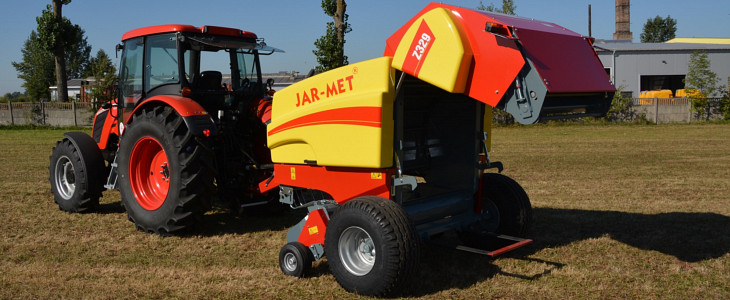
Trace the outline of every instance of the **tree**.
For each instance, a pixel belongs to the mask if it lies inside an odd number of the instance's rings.
[[[73,28],[69,34],[74,36],[75,43],[68,44],[65,51],[66,55],[66,68],[67,78],[73,79],[74,78],[81,78],[94,75],[88,75],[90,66],[92,47],[89,45],[85,36],[85,31],[77,25],[73,25]]]
[[[720,109],[723,115],[723,119],[726,120],[730,120],[730,77],[728,77],[727,82],[727,86],[725,86],[724,90],[723,88],[722,97],[720,101]]]
[[[54,60],[52,55],[44,49],[42,41],[36,32],[32,31],[28,39],[25,41],[23,49],[21,49],[22,57],[22,62],[11,62],[18,73],[18,77],[24,81],[23,86],[30,99],[37,101],[43,99],[49,99],[50,95],[49,86],[53,85],[54,79]]]
[[[485,6],[481,0],[479,6],[477,6],[477,10],[478,10],[501,13],[509,15],[516,15],[515,11],[516,11],[517,6],[515,5],[513,0],[502,0],[502,7],[498,10],[493,3],[491,3],[487,6]]]
[[[69,4],[72,0],[52,0],[53,6],[49,5],[36,20],[38,24],[38,34],[43,44],[44,48],[53,54],[55,65],[56,84],[58,88],[58,101],[64,102],[68,102],[66,66],[66,50],[68,46],[77,43],[78,35],[73,34],[74,27],[68,19],[62,16],[62,9],[63,5]]]
[[[333,22],[328,22],[326,26],[327,28],[326,33],[314,42],[317,49],[313,51],[318,61],[319,65],[315,68],[317,72],[322,72],[346,65],[348,64],[348,58],[344,54],[345,34],[350,32],[351,28],[348,22],[348,16],[346,13],[346,5],[345,0],[322,0],[321,5],[325,14],[333,18]]]
[[[1,97],[0,98],[0,102],[23,102],[27,101],[27,94],[22,94],[19,92],[14,92],[10,93],[7,93]]]
[[[114,81],[117,80],[116,69],[108,55],[101,48],[97,53],[95,58],[92,58],[89,64],[89,74],[95,78],[95,82],[90,92],[92,99],[95,99],[99,103],[105,102],[111,100],[113,97],[110,90]]]
[[[677,28],[677,21],[669,16],[662,18],[658,15],[653,19],[647,19],[647,21],[644,25],[643,30],[640,37],[642,43],[661,43],[674,38]]]
[[[692,104],[692,109],[697,112],[699,116],[705,115],[706,119],[709,119],[710,111],[710,106],[707,97],[712,97],[718,89],[718,76],[710,70],[710,61],[706,53],[702,51],[695,51],[690,57],[689,70],[684,80],[686,89],[689,89],[690,100]]]
[[[18,73],[18,78],[23,79],[26,92],[32,100],[49,99],[50,95],[49,86],[56,84],[59,88],[59,95],[68,95],[61,92],[58,83],[57,64],[52,49],[50,40],[56,39],[49,32],[56,30],[52,28],[52,16],[50,4],[37,19],[38,25],[38,31],[33,31],[26,41],[22,50],[22,61],[12,63]],[[77,25],[72,25],[68,19],[64,18],[62,24],[66,24],[64,43],[64,68],[68,77],[77,78],[84,76],[88,65],[91,48],[87,42],[84,30]],[[44,32],[45,40],[41,35],[40,31]],[[64,78],[63,82],[65,87],[66,80]]]

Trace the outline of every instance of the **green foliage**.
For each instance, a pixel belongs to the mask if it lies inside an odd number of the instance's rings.
[[[337,1],[335,0],[322,0],[321,5],[322,8],[326,15],[332,17],[336,14],[337,6]]]
[[[721,100],[720,101],[720,109],[723,115],[723,120],[730,120],[730,77],[728,77],[728,84],[723,91]]]
[[[500,8],[496,8],[496,6],[492,3],[491,3],[487,6],[484,5],[482,1],[479,2],[481,3],[477,6],[477,10],[478,10],[501,13],[509,15],[516,15],[515,11],[516,11],[517,6],[515,5],[513,0],[502,0],[502,7]]]
[[[111,60],[105,52],[100,49],[97,53],[96,57],[90,60],[88,73],[95,78],[96,81],[91,89],[90,93],[92,98],[101,103],[111,100],[113,96],[110,90],[114,81],[117,79],[116,69]]]
[[[492,110],[492,120],[493,124],[504,125],[514,125],[515,123],[514,117],[509,113],[501,109],[495,108],[493,109]]]
[[[662,18],[658,15],[653,19],[648,19],[643,28],[640,38],[642,43],[661,43],[671,39],[675,38],[675,34],[677,29],[677,21],[669,16]]]
[[[605,117],[607,121],[616,122],[628,121],[632,121],[636,118],[636,114],[633,108],[633,103],[632,98],[625,97],[621,92],[624,87],[619,87],[613,97],[610,108]]]
[[[14,92],[12,93],[7,93],[1,97],[0,98],[0,103],[15,102],[26,102],[30,101],[27,94],[22,93],[18,92]]]
[[[67,77],[66,58],[69,46],[78,43],[78,39],[81,35],[75,33],[76,27],[66,18],[62,17],[62,9],[63,5],[70,3],[70,0],[53,0],[53,5],[48,5],[39,17],[36,18],[38,34],[42,43],[43,49],[53,54],[55,65],[55,71],[56,83],[58,87],[58,101],[68,101],[67,88]]]
[[[689,70],[684,80],[685,85],[689,92],[692,105],[692,110],[696,112],[700,118],[704,116],[706,120],[709,120],[710,112],[710,105],[707,97],[713,97],[718,89],[718,76],[710,70],[710,61],[706,53],[702,51],[695,51],[690,57]]]
[[[22,62],[11,62],[18,74],[17,76],[24,81],[23,86],[30,99],[37,101],[41,99],[50,99],[50,93],[49,87],[55,82],[55,76],[54,72],[55,68],[53,56],[49,51],[45,50],[43,43],[36,32],[32,31],[28,39],[25,41],[24,46],[21,50],[22,56]]]
[[[316,56],[319,65],[314,68],[319,73],[349,64],[348,59],[344,54],[344,43],[339,43],[336,36],[333,22],[328,22],[327,27],[326,34],[317,39],[314,43],[317,49],[312,51]]]
[[[348,22],[348,15],[345,13],[346,9],[346,4],[344,0],[322,0],[321,6],[325,14],[333,18],[333,22],[326,23],[326,33],[315,41],[316,50],[313,50],[319,65],[315,67],[317,72],[322,72],[346,65],[349,63],[346,55],[344,55],[344,46],[345,42],[344,35],[352,30]]]
[[[52,8],[49,4],[37,19],[38,25],[37,31],[32,31],[22,50],[22,61],[11,63],[16,70],[19,78],[24,81],[23,86],[30,99],[36,101],[43,99],[50,99],[49,87],[57,84],[54,56],[56,47],[61,46],[65,64],[65,70],[68,75],[67,78],[79,78],[86,75],[91,49],[85,37],[85,31],[77,25],[73,25],[66,17],[60,23],[55,21]],[[62,1],[65,5],[71,1]]]
[[[74,39],[76,42],[68,45],[65,51],[66,66],[67,78],[84,78],[89,72],[89,66],[91,55],[92,47],[89,45],[85,36],[85,31],[77,25],[73,25],[72,34],[75,35]]]

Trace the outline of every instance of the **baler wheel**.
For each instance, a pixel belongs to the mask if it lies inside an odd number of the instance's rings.
[[[58,205],[61,210],[69,212],[85,212],[97,206],[101,195],[101,187],[93,187],[91,182],[87,181],[87,167],[82,160],[83,151],[80,151],[69,139],[63,139],[53,148],[49,167],[51,190],[54,195],[54,200]],[[104,168],[101,164],[98,168]]]
[[[395,202],[381,197],[365,196],[349,201],[335,211],[327,227],[325,238],[325,251],[331,271],[340,285],[346,290],[364,295],[379,296],[386,295],[399,289],[413,273],[419,259],[420,245],[414,228],[403,208]]]
[[[311,267],[314,259],[311,251],[304,245],[298,242],[291,242],[282,247],[279,256],[279,265],[284,274],[296,277],[302,277]]]
[[[213,154],[203,145],[204,141],[193,136],[186,126],[181,116],[170,107],[157,107],[144,110],[140,113],[135,115],[122,136],[118,156],[119,185],[122,198],[122,204],[128,213],[128,217],[140,230],[165,235],[191,226],[200,219],[203,213],[209,208],[214,189]]]
[[[460,232],[459,235],[463,242],[469,246],[482,247],[481,242],[485,240],[483,235],[488,234],[506,235],[524,238],[527,234],[532,223],[532,210],[529,198],[525,191],[517,182],[510,178],[501,174],[495,173],[484,173],[482,179],[482,201],[481,205],[482,209],[481,213],[482,219],[478,227],[468,231]]]

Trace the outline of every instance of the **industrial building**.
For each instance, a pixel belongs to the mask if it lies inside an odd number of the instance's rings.
[[[710,70],[718,75],[720,85],[727,85],[727,81],[730,74],[730,44],[668,43],[632,43],[625,41],[610,41],[596,40],[595,48],[602,63],[614,85],[629,97],[638,97],[641,91],[668,89],[674,91],[685,88],[684,79],[689,70],[690,55],[697,51],[706,52],[710,62]]]
[[[616,0],[616,31],[613,36],[613,40],[596,40],[594,46],[603,65],[613,84],[623,92],[624,96],[632,98],[639,96],[642,91],[663,90],[671,90],[674,94],[676,90],[685,88],[684,80],[689,70],[690,55],[698,51],[705,52],[710,62],[710,70],[718,75],[720,85],[727,85],[727,81],[730,76],[730,38],[676,38],[663,43],[632,43],[633,37],[630,27],[630,0]],[[589,8],[589,24],[590,22],[590,6]]]

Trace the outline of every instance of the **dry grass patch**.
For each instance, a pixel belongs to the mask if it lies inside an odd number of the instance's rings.
[[[534,204],[535,222],[531,236],[537,242],[510,255],[491,261],[482,256],[425,245],[420,271],[402,297],[461,298],[702,298],[715,299],[730,298],[730,151],[730,127],[726,125],[664,125],[660,126],[543,126],[495,128],[492,158],[506,164],[505,174],[514,178],[524,186]],[[53,202],[48,181],[48,155],[64,130],[1,130],[0,139],[0,243],[0,298],[352,298],[338,286],[324,261],[317,264],[309,278],[297,279],[281,275],[277,260],[278,251],[285,242],[285,231],[302,217],[298,211],[277,216],[249,214],[237,217],[220,208],[207,214],[201,227],[187,235],[165,238],[136,231],[120,207],[118,191],[105,191],[98,213],[70,214],[59,211]]]

